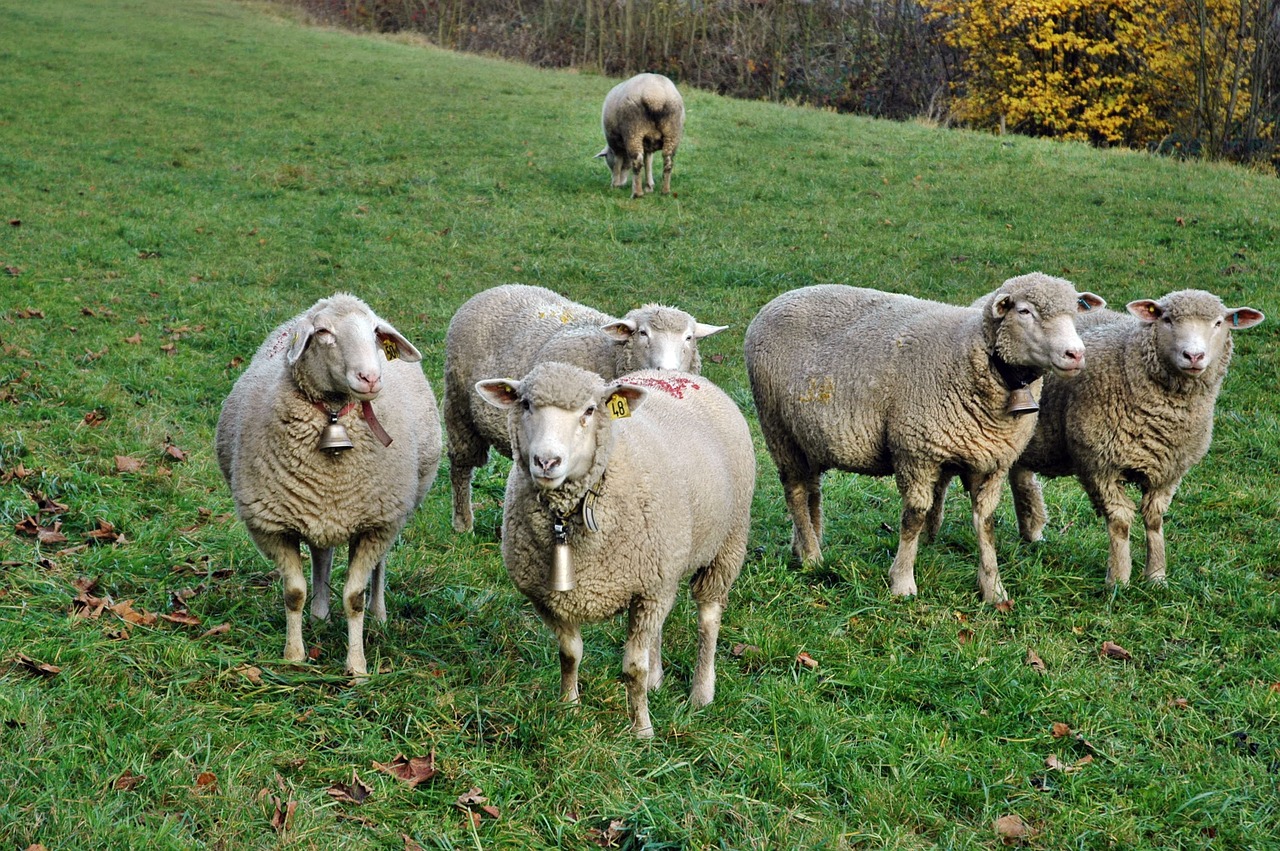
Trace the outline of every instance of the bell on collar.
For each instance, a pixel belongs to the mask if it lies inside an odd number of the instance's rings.
[[[1039,407],[1029,388],[1024,386],[1010,391],[1005,413],[1016,416],[1037,412]]]
[[[330,420],[323,430],[318,445],[318,449],[327,453],[334,455],[346,450],[352,449],[354,445],[351,441],[345,428],[338,420],[337,414],[330,412]]]
[[[567,543],[559,542],[554,545],[554,555],[549,580],[549,591],[573,591],[576,586],[576,579],[571,559],[571,550]]]

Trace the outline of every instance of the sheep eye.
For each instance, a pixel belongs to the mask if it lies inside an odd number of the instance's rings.
[[[639,336],[646,338],[649,336],[649,331],[642,329],[638,331]]]
[[[527,412],[531,410],[531,402],[527,399],[520,399],[520,405],[523,410]]]
[[[1166,316],[1161,319],[1167,325],[1172,326],[1173,322],[1172,317]]]
[[[589,418],[593,416],[596,410],[596,406],[593,405],[586,408],[583,415],[584,418]]]
[[[1223,324],[1223,319],[1219,318],[1215,323],[1215,324],[1214,328],[1219,327]]]
[[[688,342],[693,340],[693,335],[691,334],[687,334],[684,341]]]
[[[1022,315],[1030,315],[1032,311],[1028,307],[1023,307],[1018,309],[1018,313]]]

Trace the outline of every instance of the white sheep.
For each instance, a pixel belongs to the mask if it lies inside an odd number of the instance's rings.
[[[558,639],[561,663],[561,700],[577,703],[582,643],[580,625],[627,612],[630,620],[623,655],[623,675],[634,734],[653,736],[646,695],[662,682],[661,634],[682,579],[691,576],[691,593],[698,606],[699,640],[690,701],[698,707],[712,702],[715,686],[715,646],[728,592],[741,570],[746,550],[755,477],[755,456],[747,423],[731,398],[704,378],[688,373],[641,370],[612,383],[575,365],[540,363],[523,380],[495,379],[477,382],[476,389],[489,403],[509,411],[513,458],[504,503],[502,554],[508,574]],[[551,576],[559,542],[563,568],[571,564],[577,583],[557,584]]]
[[[453,503],[453,528],[461,533],[473,529],[471,477],[475,468],[485,465],[491,445],[506,455],[511,450],[505,414],[484,403],[474,392],[475,381],[495,376],[524,376],[537,362],[553,360],[571,363],[609,379],[644,367],[699,372],[702,366],[697,341],[727,328],[700,323],[684,311],[651,303],[615,319],[544,288],[512,284],[481,291],[462,305],[451,319],[446,339],[443,412],[447,436]]]
[[[1127,304],[1128,314],[1080,331],[1088,351],[1089,366],[1071,382],[1046,376],[1037,431],[1011,471],[1010,478],[1021,536],[1030,541],[1040,540],[1047,520],[1041,489],[1033,473],[1054,477],[1075,474],[1108,527],[1110,539],[1107,584],[1128,583],[1131,574],[1130,531],[1135,508],[1123,485],[1136,484],[1141,492],[1140,511],[1145,527],[1147,554],[1145,579],[1161,583],[1167,577],[1163,518],[1185,473],[1206,454],[1211,442],[1215,406],[1232,354],[1232,330],[1250,328],[1264,321],[1263,313],[1248,307],[1226,308],[1218,297],[1202,290],[1180,290],[1157,301],[1144,299]]]
[[[821,475],[828,469],[894,476],[903,499],[899,546],[890,573],[892,594],[915,595],[914,562],[922,529],[936,530],[946,485],[952,475],[960,475],[973,502],[973,521],[979,545],[978,585],[987,603],[1007,599],[998,572],[993,536],[993,515],[1004,476],[1032,435],[1036,417],[1008,411],[1012,390],[1037,390],[1044,371],[1079,372],[1085,351],[1072,321],[1077,312],[1105,303],[1092,293],[1077,293],[1071,282],[1035,273],[1010,279],[974,306],[961,307],[878,291],[837,285],[809,286],[780,295],[764,307],[748,327],[745,339],[746,364],[765,441],[777,467],[794,527],[793,549],[803,563],[821,563]]]
[[[663,158],[662,194],[669,194],[674,157],[682,138],[685,113],[683,100],[671,79],[659,74],[641,73],[615,86],[606,96],[602,110],[602,125],[607,146],[596,156],[604,158],[612,173],[612,187],[624,187],[628,170],[632,172],[632,197],[643,197],[645,186],[651,193],[655,187],[652,162],[654,152],[661,150]]]
[[[278,327],[267,337],[223,404],[217,426],[216,452],[240,516],[257,547],[281,573],[286,611],[285,661],[303,662],[302,614],[307,591],[298,544],[307,542],[312,556],[313,617],[327,619],[333,547],[349,544],[349,563],[343,598],[348,630],[347,670],[360,677],[367,673],[363,642],[365,592],[373,578],[368,610],[380,622],[386,619],[384,595],[386,553],[434,480],[441,455],[441,433],[434,396],[419,364],[421,352],[356,297],[339,292]],[[332,422],[350,438],[351,449],[322,450],[319,441]]]

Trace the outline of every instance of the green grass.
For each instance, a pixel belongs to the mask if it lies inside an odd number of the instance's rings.
[[[426,848],[590,847],[614,819],[628,848],[998,848],[995,819],[1016,812],[1039,831],[1029,844],[1044,848],[1280,848],[1280,660],[1276,493],[1280,183],[1238,169],[730,100],[686,90],[689,117],[670,196],[629,200],[597,161],[599,105],[612,80],[441,52],[418,44],[317,29],[232,0],[0,3],[0,268],[0,372],[0,846],[7,848],[405,848],[404,835]],[[731,330],[705,341],[706,372],[751,411],[739,344],[754,311],[783,290],[818,282],[851,282],[965,303],[1012,275],[1037,269],[1067,276],[1115,304],[1195,285],[1274,316],[1239,337],[1210,455],[1187,477],[1168,517],[1169,587],[1104,589],[1106,535],[1074,481],[1049,483],[1050,529],[1041,545],[1020,544],[1007,499],[998,518],[999,555],[1015,608],[999,613],[978,603],[967,504],[955,491],[940,541],[920,548],[918,599],[892,600],[885,577],[896,542],[898,498],[890,480],[829,475],[827,568],[803,571],[788,561],[790,531],[775,474],[763,448],[751,554],[724,618],[716,703],[696,712],[685,701],[695,642],[693,607],[682,598],[666,628],[667,685],[653,698],[654,741],[632,739],[618,677],[622,622],[588,628],[581,708],[560,707],[554,642],[506,579],[495,540],[505,467],[495,463],[477,476],[477,534],[453,534],[444,474],[390,556],[389,623],[367,631],[372,683],[352,688],[340,674],[346,639],[341,621],[305,628],[320,657],[303,671],[282,664],[283,608],[275,576],[237,523],[210,449],[218,409],[245,359],[275,324],[337,288],[359,293],[423,349],[428,377],[440,388],[444,333],[453,310],[476,291],[509,281],[541,284],[618,314],[646,300],[670,301]],[[77,577],[97,579],[99,595],[165,614],[182,589],[200,626],[140,625],[71,616]],[[41,545],[14,530],[36,508],[33,493],[62,501],[64,543]],[[440,776],[413,790],[370,765],[435,751]],[[473,827],[454,800],[476,785],[501,812]],[[325,794],[355,769],[373,790],[361,806]],[[290,830],[273,829],[271,795],[298,803]],[[114,525],[126,542],[83,545],[101,520]],[[1094,761],[1071,774],[1046,769],[1048,755]],[[19,653],[62,669],[49,677],[12,662]],[[1132,663],[1099,658],[1106,639],[1130,649]],[[1054,722],[1070,724],[1092,747],[1051,735]],[[117,473],[115,455],[141,460],[139,472]],[[1045,676],[1023,664],[1028,647],[1044,658]],[[115,788],[125,771],[145,777],[130,790]]]

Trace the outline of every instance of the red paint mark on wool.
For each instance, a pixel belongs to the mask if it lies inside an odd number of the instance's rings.
[[[700,389],[700,385],[691,379],[680,377],[675,377],[668,379],[664,379],[648,377],[640,377],[632,379],[627,379],[626,383],[634,385],[655,388],[663,391],[677,399],[683,399],[686,391]]]

